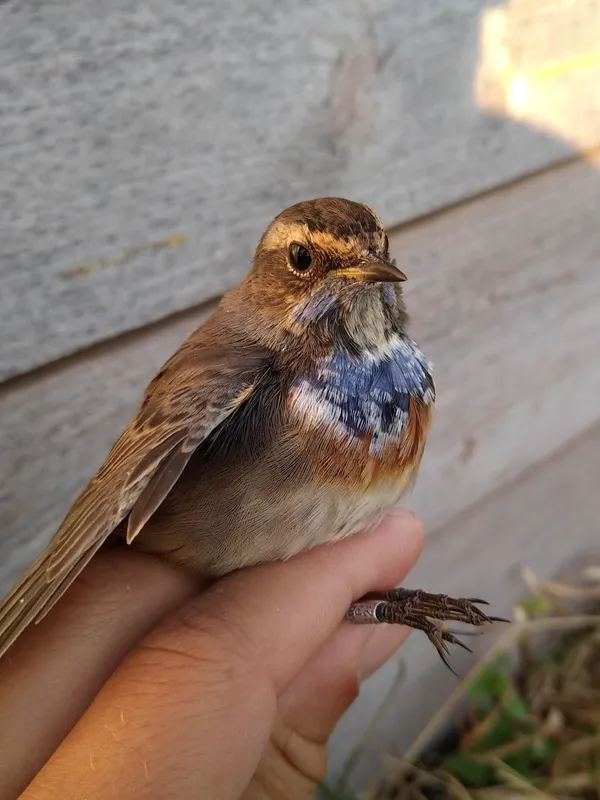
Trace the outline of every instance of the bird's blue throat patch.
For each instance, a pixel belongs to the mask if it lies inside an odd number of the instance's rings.
[[[358,358],[339,350],[319,362],[316,374],[299,377],[292,388],[294,405],[319,424],[335,426],[340,434],[361,438],[369,433],[372,437],[372,448],[388,439],[401,436],[408,418],[409,402],[411,397],[429,405],[435,400],[435,390],[431,375],[431,366],[414,342],[406,337],[396,336],[390,341],[388,349],[376,355],[370,353]]]

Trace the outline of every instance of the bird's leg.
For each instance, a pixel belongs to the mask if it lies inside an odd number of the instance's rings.
[[[448,653],[448,643],[458,645],[466,650],[470,650],[449,631],[445,630],[434,621],[455,621],[477,626],[496,621],[509,622],[503,618],[486,615],[477,605],[487,605],[486,601],[478,598],[463,598],[455,599],[443,594],[433,594],[422,591],[399,588],[390,590],[369,593],[349,607],[346,618],[355,623],[362,624],[376,624],[380,623],[401,624],[423,631],[434,645],[445,664],[454,672],[446,657]]]

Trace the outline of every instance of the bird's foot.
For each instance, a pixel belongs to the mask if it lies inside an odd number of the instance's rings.
[[[509,622],[509,620],[485,614],[477,605],[487,605],[487,601],[477,598],[464,598],[456,599],[443,594],[433,594],[422,591],[399,588],[385,591],[369,593],[350,606],[346,617],[352,622],[360,624],[376,624],[380,623],[401,624],[424,632],[437,650],[442,660],[449,669],[456,674],[447,657],[449,653],[448,644],[455,644],[470,652],[473,652],[450,631],[435,622],[453,621],[478,626],[498,621]]]

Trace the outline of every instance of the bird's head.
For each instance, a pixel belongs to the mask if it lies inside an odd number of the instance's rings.
[[[339,198],[322,198],[295,204],[278,215],[270,224],[258,244],[252,270],[240,288],[241,296],[237,298],[245,307],[250,324],[270,342],[279,335],[332,345],[345,345],[351,350],[375,350],[383,347],[392,336],[402,332],[407,317],[402,299],[401,284],[406,278],[390,258],[388,237],[379,218],[372,209],[362,204]]]

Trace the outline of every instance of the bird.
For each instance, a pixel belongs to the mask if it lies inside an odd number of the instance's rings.
[[[407,276],[390,256],[388,235],[378,214],[367,205],[337,196],[297,202],[276,216],[261,236],[249,272],[237,287],[224,294],[216,311],[189,336],[149,383],[137,412],[111,448],[107,459],[78,496],[53,538],[0,605],[0,658],[29,625],[41,621],[103,545],[111,540],[167,559],[210,581],[253,564],[284,560],[320,544],[342,539],[373,526],[398,503],[415,482],[431,421],[436,396],[431,365],[407,332],[408,317],[401,287]],[[351,605],[345,617],[356,624],[400,623],[425,632],[448,667],[449,643],[466,647],[441,621],[460,621],[478,626],[495,620],[479,608],[485,601],[399,588],[367,595]]]

